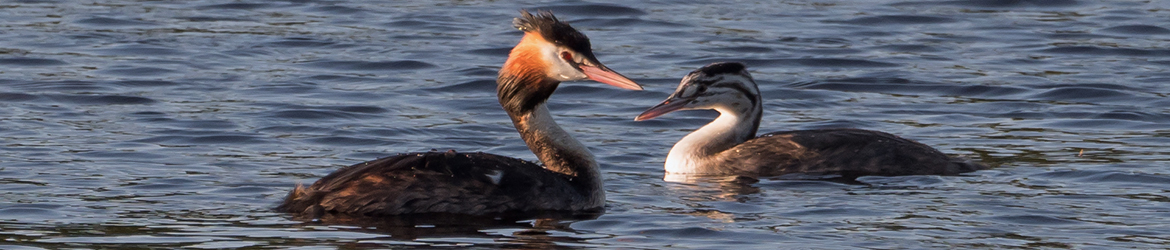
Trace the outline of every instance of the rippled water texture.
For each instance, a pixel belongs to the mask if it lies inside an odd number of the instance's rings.
[[[1170,55],[1170,1],[1004,0],[938,1],[753,1],[715,4],[704,1],[533,2],[520,4],[491,1],[262,1],[111,1],[59,2],[30,0],[0,2],[0,244],[7,249],[137,246],[159,248],[481,246],[485,247],[750,248],[892,249],[901,248],[1165,248],[1170,242]],[[595,219],[478,222],[459,225],[365,226],[304,223],[270,210],[296,183],[309,183],[343,166],[407,151],[443,150],[482,151],[534,160],[494,99],[495,73],[521,35],[509,24],[520,8],[552,10],[591,37],[600,61],[647,86],[644,92],[625,91],[592,82],[564,83],[549,105],[566,129],[592,148],[602,164],[609,199],[607,213]],[[875,129],[901,135],[996,167],[962,176],[863,177],[856,183],[780,178],[758,180],[712,178],[680,182],[665,182],[661,164],[672,143],[714,117],[713,112],[679,112],[647,122],[633,122],[633,116],[670,94],[681,76],[703,64],[726,60],[745,61],[761,85],[767,110],[761,131],[838,127]]]

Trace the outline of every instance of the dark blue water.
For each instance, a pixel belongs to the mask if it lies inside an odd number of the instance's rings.
[[[1170,36],[1170,1],[977,0],[969,1],[770,1],[714,4],[707,1],[580,2],[408,1],[369,4],[364,1],[109,1],[102,2],[0,1],[0,249],[139,247],[154,248],[427,248],[432,246],[638,248],[814,248],[823,249],[1054,248],[1059,249],[1166,248],[1170,241]],[[304,223],[270,210],[296,183],[310,183],[338,168],[400,152],[446,149],[482,151],[534,160],[495,101],[495,73],[521,34],[509,25],[520,9],[550,9],[592,38],[594,51],[602,62],[646,86],[645,92],[626,91],[591,82],[565,83],[549,103],[557,119],[600,158],[608,194],[607,213],[595,219],[398,227]],[[761,131],[839,127],[867,128],[898,134],[995,167],[963,176],[863,177],[856,183],[785,179],[678,179],[663,175],[662,162],[674,141],[715,117],[711,112],[680,112],[646,122],[633,122],[633,116],[666,97],[684,74],[706,63],[726,60],[745,61],[762,86],[766,111]]]

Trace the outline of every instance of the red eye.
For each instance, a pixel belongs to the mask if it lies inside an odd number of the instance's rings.
[[[570,62],[574,62],[573,59],[572,54],[568,52],[562,52],[561,55],[563,59],[564,60]]]

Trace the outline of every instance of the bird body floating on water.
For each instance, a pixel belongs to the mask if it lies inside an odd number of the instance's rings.
[[[635,120],[647,120],[678,110],[712,109],[721,112],[717,119],[682,138],[671,149],[665,162],[666,173],[680,175],[727,175],[772,176],[796,173],[850,177],[870,175],[890,176],[907,175],[952,175],[986,168],[981,165],[950,157],[926,145],[883,132],[858,129],[824,129],[775,132],[756,136],[763,111],[761,96],[756,84],[744,65],[736,62],[711,63],[684,76],[674,93],[661,103],[643,112]]]
[[[600,63],[592,53],[589,38],[548,12],[533,14],[522,10],[522,16],[513,21],[514,26],[524,32],[523,38],[511,51],[497,78],[498,99],[524,141],[544,166],[519,159],[484,153],[429,152],[408,153],[353,165],[331,173],[309,186],[295,188],[276,209],[315,218],[327,213],[367,216],[388,216],[410,214],[451,214],[474,215],[544,211],[595,211],[604,209],[605,196],[598,164],[589,150],[565,131],[553,120],[545,103],[561,82],[589,79],[625,89],[642,90],[641,86]]]

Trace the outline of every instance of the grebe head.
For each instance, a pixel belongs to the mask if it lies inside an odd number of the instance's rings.
[[[760,97],[758,87],[742,63],[734,62],[721,62],[710,64],[691,72],[684,77],[674,93],[661,103],[645,111],[635,118],[636,121],[648,120],[677,110],[715,109],[723,113],[729,113],[743,117],[759,116],[760,107]]]
[[[504,70],[521,72],[543,76],[542,82],[558,82],[590,79],[625,89],[642,90],[641,86],[624,76],[610,69],[599,62],[592,52],[589,38],[566,23],[560,21],[550,12],[542,11],[534,15],[522,9],[522,16],[513,20],[513,25],[520,30],[525,32],[524,38],[513,50],[506,65]]]

